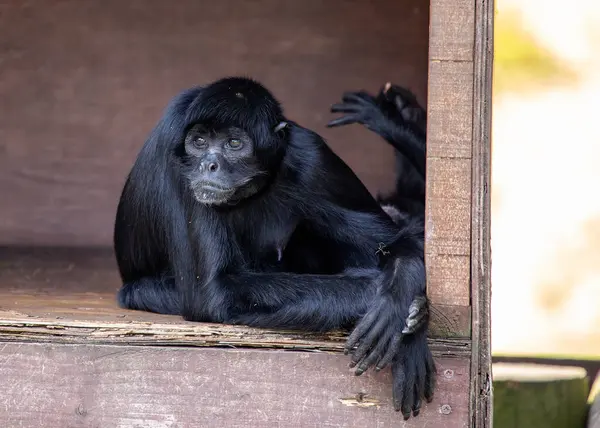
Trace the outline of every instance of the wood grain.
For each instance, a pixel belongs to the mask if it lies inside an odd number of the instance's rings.
[[[451,338],[469,340],[471,336],[471,324],[472,320],[471,313],[471,306],[435,304],[431,306],[431,314],[429,336],[433,338]],[[451,342],[457,345],[461,342]]]
[[[254,427],[373,427],[398,426],[413,427],[442,426],[450,428],[467,427],[469,370],[468,359],[445,358],[438,360],[438,387],[433,403],[425,404],[420,416],[403,424],[401,414],[395,412],[391,406],[390,374],[387,370],[377,373],[368,372],[358,378],[352,374],[343,357],[321,353],[308,353],[276,351],[130,347],[41,344],[0,344],[0,426],[7,428],[41,428],[72,427],[131,428]]]
[[[4,201],[0,213],[0,245],[110,246],[118,196],[134,158],[171,97],[183,89],[230,74],[248,74],[264,82],[282,102],[290,118],[322,134],[373,192],[391,190],[395,182],[393,149],[360,125],[328,130],[324,125],[335,116],[329,113],[330,105],[340,100],[343,91],[363,89],[376,92],[388,79],[413,89],[422,104],[427,102],[428,0],[351,2],[344,0],[256,0],[224,0],[211,3],[193,0],[179,0],[176,7],[164,0],[106,0],[99,2],[72,0],[51,0],[20,2],[0,2],[0,98],[3,104],[0,119],[0,195]]]
[[[476,2],[476,25],[474,59],[473,137],[472,146],[473,159],[472,166],[471,282],[471,293],[473,305],[472,316],[472,331],[473,351],[471,361],[471,425],[478,428],[487,428],[492,426],[493,412],[491,336],[491,157],[493,46],[494,0],[482,0]]]
[[[342,352],[347,332],[337,331],[320,334],[291,331],[260,329],[217,324],[186,322],[181,317],[155,314],[149,312],[125,310],[117,307],[115,295],[120,283],[112,251],[107,249],[39,248],[30,249],[0,248],[0,340],[21,341],[45,341],[65,343],[208,346],[278,348]],[[439,308],[438,320],[433,322],[435,332],[435,322],[441,324],[437,331],[464,330],[465,320],[468,327],[468,317],[455,315],[454,310],[447,313],[445,308]],[[432,340],[432,350],[438,355],[464,355],[469,352],[468,340],[452,341]]]
[[[466,306],[470,306],[470,260],[469,256],[436,254],[428,257],[428,295],[432,304]]]
[[[471,200],[471,186],[470,175],[471,163],[470,159],[436,158],[428,158],[427,174],[426,229],[426,255],[439,255],[437,254],[468,256],[470,252]]]
[[[428,97],[427,154],[428,158],[441,157],[445,158],[450,157],[467,158],[471,157],[473,94],[473,62],[462,62],[430,60],[429,65]]]
[[[429,56],[430,60],[473,61],[473,36],[475,29],[475,0],[431,0],[430,19],[430,41]]]

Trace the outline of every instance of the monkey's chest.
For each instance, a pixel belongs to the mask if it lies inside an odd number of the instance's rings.
[[[248,222],[237,237],[238,248],[241,250],[239,255],[242,259],[242,264],[251,270],[262,271],[281,271],[285,270],[285,262],[284,258],[288,244],[297,226],[298,221],[292,218],[285,221],[268,220],[251,224]]]

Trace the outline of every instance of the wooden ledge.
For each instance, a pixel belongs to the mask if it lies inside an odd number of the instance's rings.
[[[346,332],[319,334],[289,331],[258,329],[237,326],[186,322],[177,316],[162,315],[139,311],[123,310],[117,306],[115,296],[120,283],[114,257],[110,249],[53,248],[0,248],[0,340],[69,343],[145,345],[171,345],[223,347],[270,348],[342,353]],[[463,337],[451,340],[434,339],[430,342],[437,355],[469,355],[471,342]],[[434,321],[440,319],[432,328],[432,333],[437,325],[453,325],[465,317],[457,315],[453,317],[432,308]],[[461,307],[462,311],[470,309]]]
[[[342,353],[347,332],[335,331],[320,334],[285,330],[272,330],[219,324],[182,322],[165,323],[136,321],[115,322],[92,320],[53,319],[28,316],[15,311],[0,311],[0,340],[5,341],[32,342],[45,342],[79,344],[112,344],[116,345],[179,346],[244,348],[263,348],[318,352]],[[461,339],[429,339],[430,346],[437,357],[468,357],[470,353],[470,341]]]

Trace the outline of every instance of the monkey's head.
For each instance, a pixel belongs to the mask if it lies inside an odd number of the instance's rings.
[[[245,130],[237,127],[217,128],[209,128],[201,124],[196,124],[190,128],[186,135],[184,145],[185,152],[184,159],[184,172],[195,199],[202,204],[211,205],[218,205],[234,203],[251,196],[256,193],[265,185],[268,173],[261,165],[255,154],[255,143]]]
[[[287,125],[280,104],[266,88],[254,80],[241,77],[229,77],[217,81],[201,89],[198,95],[187,108],[186,122],[190,124],[187,128],[184,139],[182,160],[184,165],[184,173],[195,198],[198,202],[208,205],[234,204],[257,193],[267,185],[279,166],[284,153],[287,140]]]

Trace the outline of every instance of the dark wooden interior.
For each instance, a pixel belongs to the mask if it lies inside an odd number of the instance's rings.
[[[106,0],[99,2],[72,0],[0,2],[0,194],[3,200],[0,212],[0,245],[39,246],[110,246],[117,200],[126,175],[136,155],[167,102],[182,89],[233,74],[250,75],[265,83],[282,102],[286,113],[296,121],[321,133],[373,192],[393,187],[393,150],[368,131],[358,126],[330,130],[324,126],[332,116],[328,107],[339,100],[344,90],[366,89],[374,92],[389,79],[412,89],[422,103],[426,103],[429,5],[427,0],[376,1],[320,0],[224,0],[220,1]]]
[[[42,311],[45,317],[59,316],[64,309],[76,320],[119,315],[114,296],[120,282],[112,255],[113,220],[122,185],[136,155],[170,99],[180,90],[228,75],[245,74],[256,78],[270,87],[292,119],[322,134],[338,154],[347,161],[373,193],[391,189],[394,183],[394,152],[385,142],[359,125],[328,130],[325,125],[333,116],[328,109],[347,90],[365,89],[375,92],[388,80],[410,87],[425,106],[427,89],[429,4],[426,0],[376,1],[319,0],[197,1],[142,0],[87,2],[76,0],[0,2],[0,193],[3,199],[0,218],[0,308],[19,312],[19,308]],[[157,321],[153,314],[139,313],[136,320]],[[77,299],[87,310],[77,310]]]

